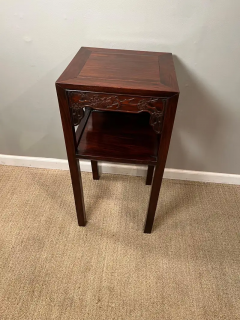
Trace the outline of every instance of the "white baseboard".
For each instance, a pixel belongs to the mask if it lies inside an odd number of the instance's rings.
[[[171,179],[194,181],[207,182],[221,183],[228,184],[240,185],[240,175],[233,174],[219,173],[207,172],[184,170],[174,169],[170,169],[166,168],[164,174],[164,178]],[[5,165],[28,167],[51,169],[68,170],[69,168],[67,160],[46,158],[32,157],[28,157],[8,155],[4,155],[0,154],[0,164]],[[142,176],[146,176],[147,166],[138,165],[126,165],[115,163],[103,163],[99,163],[100,172],[104,173],[121,174],[125,175]],[[82,171],[91,172],[91,166],[90,161],[84,160],[80,160],[80,166]]]

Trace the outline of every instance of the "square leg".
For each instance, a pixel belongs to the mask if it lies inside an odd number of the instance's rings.
[[[163,175],[164,171],[165,163],[158,163],[155,170],[152,186],[150,197],[147,214],[144,230],[144,233],[151,233],[153,224],[158,201],[160,189],[161,187]]]
[[[93,180],[99,180],[100,176],[99,175],[98,165],[97,161],[91,160],[91,164],[93,177]]]
[[[172,96],[174,97],[169,98],[164,119],[163,128],[160,141],[158,155],[158,161],[155,170],[149,202],[146,220],[144,229],[144,233],[151,233],[155,215],[156,210],[161,186],[166,162],[170,143],[171,137],[175,116],[178,99],[178,95]]]
[[[69,111],[69,109],[65,91],[62,87],[56,86],[58,98],[61,117],[64,134],[66,148],[68,159],[71,178],[75,203],[77,215],[78,223],[79,226],[85,226],[86,222],[85,212],[85,208],[83,194],[81,174],[80,168],[79,161],[76,157],[76,137],[74,127],[73,127]]]
[[[149,165],[148,167],[146,181],[146,185],[151,185],[152,183],[153,174],[154,170],[154,166]]]
[[[82,182],[79,161],[78,159],[71,160],[69,156],[68,158],[70,171],[74,196],[75,203],[77,216],[79,226],[85,226],[86,224],[86,218],[84,201],[83,194]]]

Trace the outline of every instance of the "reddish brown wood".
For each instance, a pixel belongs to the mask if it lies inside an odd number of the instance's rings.
[[[76,145],[77,147],[79,143],[83,132],[85,128],[85,126],[87,122],[89,117],[92,110],[93,109],[87,108],[86,109],[84,115],[84,116],[81,121],[77,128],[76,132],[75,136],[76,134]]]
[[[152,183],[153,174],[154,170],[154,166],[150,165],[148,165],[147,175],[146,180],[146,185],[151,185]]]
[[[85,215],[80,170],[77,158],[92,159],[93,177],[98,179],[97,160],[144,164],[149,165],[146,183],[151,184],[154,165],[155,169],[144,232],[151,233],[154,218],[171,136],[179,93],[172,55],[168,53],[94,48],[93,48],[81,48],[56,83],[67,152],[79,225],[85,225]],[[75,135],[74,125],[78,127]]]
[[[93,177],[94,180],[99,180],[100,177],[99,174],[98,166],[97,161],[91,160],[91,164]]]
[[[76,91],[68,91],[69,104],[74,124],[77,126],[84,116],[83,108],[91,108],[99,110],[104,110],[121,112],[128,113],[135,113],[148,112],[150,115],[150,124],[153,128],[156,133],[161,133],[162,127],[163,114],[164,108],[166,104],[166,98],[154,97],[140,96],[122,95],[121,94],[115,95],[111,94],[90,92]]]
[[[165,114],[163,126],[163,131],[161,137],[158,155],[158,161],[155,170],[149,202],[147,215],[144,230],[145,233],[151,233],[157,205],[160,189],[161,185],[168,152],[175,116],[177,105],[178,99],[178,95],[174,95],[173,97],[169,98]]]
[[[57,81],[57,83],[67,89],[89,91],[94,91],[110,93],[115,93],[156,96],[171,96],[175,93],[179,93],[177,81],[171,53],[151,52],[123,50],[118,50],[94,48],[88,48],[82,47],[66,69]]]
[[[69,111],[66,93],[64,89],[56,85],[57,92],[59,105],[63,128],[66,147],[68,158],[71,177],[74,196],[77,214],[78,222],[79,226],[85,226],[86,223],[84,202],[82,186],[81,173],[79,164],[79,160],[75,157],[76,149],[76,139],[74,129],[72,125],[71,119]]]
[[[77,157],[85,159],[99,160],[128,163],[149,164],[155,164],[157,160],[158,144],[157,135],[149,124],[149,116],[147,113],[135,114],[128,114],[113,112],[109,112],[93,111],[90,116],[83,133],[77,150]]]
[[[90,56],[91,55],[91,51],[89,49],[82,47],[75,56],[67,67],[61,75],[57,81],[57,83],[63,82],[75,77],[78,76],[82,69],[85,63]]]

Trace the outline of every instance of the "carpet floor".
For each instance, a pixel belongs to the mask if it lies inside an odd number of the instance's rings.
[[[164,180],[152,235],[142,233],[150,190],[150,186],[144,186],[144,178],[104,174],[99,181],[93,181],[90,173],[82,173],[88,225],[84,228],[77,225],[69,172],[65,171],[0,166],[0,320],[18,319],[99,320],[177,320],[240,319],[240,187],[227,185]]]

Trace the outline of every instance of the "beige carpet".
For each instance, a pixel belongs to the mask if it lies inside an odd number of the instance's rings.
[[[77,226],[69,173],[65,171],[34,169],[0,166],[0,320],[20,319],[97,320],[121,319],[128,320],[137,319],[152,320],[223,319],[229,320],[240,319],[240,187],[215,184],[195,183],[165,180],[162,189],[153,232],[151,235],[142,234],[150,187],[144,185],[144,178],[103,174],[100,181],[93,181],[90,173],[84,173],[83,178],[88,224],[84,229]]]

